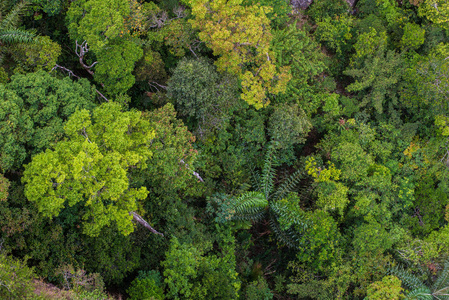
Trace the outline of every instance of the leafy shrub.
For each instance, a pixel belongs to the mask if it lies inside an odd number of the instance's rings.
[[[10,256],[8,256],[4,253],[0,251],[0,298],[5,300],[20,299],[28,299],[32,293],[33,287],[32,281],[34,277],[34,273],[32,268],[29,268],[26,264],[26,260],[24,261],[17,260]]]
[[[163,285],[163,281],[158,271],[151,270],[147,272],[140,271],[138,276],[131,284],[127,291],[129,295],[131,300],[157,299],[165,299]]]

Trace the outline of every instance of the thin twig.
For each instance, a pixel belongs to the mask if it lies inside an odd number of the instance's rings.
[[[51,72],[57,69],[60,69],[68,73],[70,78],[72,76],[78,79],[82,78],[73,73],[73,71],[65,67],[61,66],[57,64],[49,71]],[[99,94],[99,96],[102,98],[106,101],[109,102],[109,100],[97,89],[94,90]],[[101,85],[104,87],[104,86],[102,83]]]
[[[62,70],[67,72],[69,75],[69,77],[73,77],[72,76],[78,79],[80,79],[80,77],[75,74],[74,73],[74,72],[67,68],[59,65],[57,63],[51,70],[50,72],[55,70],[59,68],[59,69],[63,69]]]
[[[155,84],[160,87],[166,90],[167,88],[167,86],[162,85],[154,81],[149,82],[150,85]]]

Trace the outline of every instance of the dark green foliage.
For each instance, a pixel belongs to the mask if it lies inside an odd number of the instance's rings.
[[[34,289],[32,280],[33,280],[35,276],[32,268],[29,268],[26,264],[26,262],[18,260],[6,254],[0,247],[0,298],[5,300],[24,299],[31,299],[33,290]]]
[[[216,130],[214,135],[209,135],[208,139],[202,140],[199,131],[197,135],[199,137],[198,148],[201,149],[201,155],[198,163],[200,167],[201,174],[215,180],[215,184],[224,185],[225,191],[230,191],[235,188],[239,188],[243,182],[249,183],[250,177],[250,170],[249,166],[256,164],[260,164],[263,159],[263,146],[266,142],[265,121],[267,120],[265,115],[253,109],[243,106],[243,108],[234,112],[233,118],[225,124],[225,128]],[[244,105],[243,101],[239,102]]]
[[[6,178],[5,178],[3,174],[0,174],[0,201],[6,201],[6,200],[8,197],[8,190],[10,185],[10,181]]]
[[[222,129],[232,113],[239,96],[235,87],[235,82],[230,78],[224,77],[217,72],[214,66],[204,59],[184,59],[179,62],[168,83],[167,93],[169,97],[173,98],[175,103],[175,107],[181,116],[193,119],[197,125],[195,129],[198,136],[202,139],[207,138],[213,131]]]
[[[269,287],[267,282],[266,281],[263,277],[260,277],[257,281],[253,281],[246,287],[244,291],[243,298],[249,300],[269,300],[273,299],[274,296]]]
[[[176,118],[176,112],[172,104],[166,104],[165,106],[150,112],[144,112],[143,117],[151,123],[156,135],[149,148],[153,151],[153,155],[149,159],[147,163],[148,167],[144,170],[134,170],[132,178],[137,182],[141,181],[147,186],[148,190],[152,190],[159,195],[168,196],[172,193],[181,190],[198,189],[197,179],[193,174],[198,152],[194,147],[195,136],[189,131],[182,121]]]
[[[268,129],[267,130],[272,140],[277,142],[277,147],[285,149],[291,147],[296,144],[305,143],[305,138],[311,129],[312,125],[302,109],[296,104],[291,105],[285,104],[275,105],[274,111],[269,119]]]
[[[19,24],[20,18],[24,11],[28,1],[23,1],[19,2],[15,5],[8,11],[8,1],[4,0],[0,0],[0,44],[3,48],[3,44],[24,43],[28,43],[33,42],[33,38],[36,37],[34,33],[17,28]],[[0,49],[0,64],[2,60],[1,58],[3,54]]]
[[[414,56],[408,63],[405,73],[405,82],[401,97],[401,100],[407,108],[413,109],[413,112],[425,120],[439,114],[447,114],[449,110],[446,99],[449,91],[449,80],[446,74],[449,69],[449,60],[446,59],[446,54],[442,48],[439,52],[438,47],[427,56]],[[427,112],[423,114],[423,109]]]
[[[2,170],[20,169],[22,164],[28,160],[31,156],[44,150],[62,138],[64,123],[70,115],[78,109],[90,109],[94,108],[95,90],[85,79],[75,83],[68,78],[62,80],[53,77],[44,71],[39,72],[13,76],[11,82],[5,85],[0,85],[0,126],[0,147],[2,154],[0,166]]]
[[[348,86],[347,90],[351,92],[355,91],[359,93],[361,100],[360,106],[363,107],[367,106],[374,109],[379,114],[383,112],[385,107],[389,104],[395,104],[396,96],[395,95],[397,84],[401,76],[401,67],[402,62],[400,56],[391,51],[387,51],[385,57],[383,54],[370,58],[365,59],[364,64],[361,68],[350,69],[345,71],[344,74],[355,78],[355,82]]]
[[[312,86],[316,81],[316,76],[326,70],[325,60],[325,56],[321,51],[319,44],[314,40],[303,30],[299,29],[295,22],[284,29],[275,31],[272,43],[278,66],[289,66],[291,69],[292,78],[287,85],[287,91],[283,94],[276,97],[273,102],[277,103],[282,102],[296,103],[309,115],[317,110],[321,103],[321,98],[318,93],[324,92]]]
[[[345,0],[314,0],[306,11],[295,10],[299,0],[162,0],[157,2],[134,0],[0,0],[0,247],[13,258],[0,253],[0,298],[94,300],[124,297],[146,299],[446,299],[449,289],[449,104],[449,53],[447,23],[448,5],[445,0],[358,0],[352,9]],[[44,282],[68,289],[55,295],[27,295],[35,286],[38,292]],[[136,212],[165,236],[153,234],[132,220]],[[104,294],[101,277],[112,295]],[[95,109],[94,97],[105,103]],[[395,276],[386,275],[388,267]],[[403,263],[404,268],[390,267]]]
[[[152,271],[145,272],[139,271],[139,276],[135,279],[133,281],[127,291],[129,295],[131,300],[137,300],[154,299],[156,300],[165,299],[162,278],[158,271],[150,270]]]
[[[315,0],[306,11],[307,15],[311,17],[315,22],[321,21],[323,19],[328,17],[333,18],[333,17],[342,15],[350,12],[351,8],[346,1],[342,0]]]

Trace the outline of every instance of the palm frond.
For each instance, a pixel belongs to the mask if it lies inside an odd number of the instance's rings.
[[[5,30],[0,30],[0,41],[6,44],[17,43],[30,43],[34,41],[34,39],[35,35],[32,33],[24,30],[16,29],[9,29]]]
[[[282,184],[278,187],[276,191],[273,195],[274,200],[279,200],[283,198],[289,193],[293,191],[293,190],[299,182],[304,173],[304,171],[302,170],[298,170],[295,172],[282,182]]]
[[[268,202],[262,193],[258,192],[247,192],[235,199],[234,214],[231,220],[240,221],[257,221],[261,219],[265,212],[268,206]]]
[[[23,1],[16,4],[9,13],[5,14],[4,10],[6,5],[2,3],[3,4],[1,9],[2,9],[0,21],[0,29],[11,29],[18,26],[20,20],[20,16],[21,16],[27,4],[27,1]]]
[[[251,167],[251,184],[256,191],[261,191],[261,185],[260,176],[260,172],[253,167],[252,169]]]
[[[296,225],[297,229],[306,229],[308,226],[308,221],[306,215],[303,211],[299,209],[295,209],[287,205],[282,201],[270,202],[270,209],[272,213],[279,222],[284,225],[284,229],[288,229],[294,225]]]
[[[389,273],[399,278],[402,282],[409,290],[413,290],[420,289],[424,290],[426,289],[430,291],[420,279],[414,275],[407,271],[403,269],[396,266],[394,267],[389,268]]]
[[[431,296],[431,291],[426,287],[424,288],[418,288],[411,291],[407,294],[406,299],[412,300],[432,300],[433,298],[432,294]]]
[[[274,219],[276,218],[270,218],[269,223],[272,230],[279,241],[284,244],[290,248],[297,249],[299,249],[298,242],[298,238],[294,231],[290,229],[286,230],[283,230],[280,226],[280,224]]]
[[[273,142],[269,144],[267,153],[266,154],[265,160],[262,172],[261,185],[262,192],[265,194],[266,199],[270,199],[270,192],[272,191],[274,183],[275,171],[274,167],[275,151],[275,142]]]
[[[289,207],[285,201],[270,202],[270,216],[271,214],[270,223],[271,227],[274,232],[279,240],[291,248],[299,249],[299,236],[300,232],[308,228],[309,225],[306,216],[303,211],[297,208]]]
[[[446,294],[448,293],[449,285],[449,260],[447,260],[444,265],[444,269],[443,270],[439,276],[437,280],[432,287],[432,289],[433,293],[442,292],[443,292],[444,289],[444,294]]]

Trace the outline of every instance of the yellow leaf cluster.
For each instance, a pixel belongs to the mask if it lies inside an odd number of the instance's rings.
[[[213,50],[213,54],[219,56],[216,62],[219,71],[228,72],[237,76],[241,81],[243,93],[241,98],[257,109],[261,108],[269,104],[268,93],[277,94],[285,91],[287,83],[291,78],[289,67],[277,69],[273,53],[270,49],[270,44],[273,39],[270,28],[270,22],[265,13],[272,12],[272,8],[258,5],[246,6],[241,6],[242,0],[234,0],[230,1],[222,0],[207,1],[203,0],[191,0],[192,12],[194,19],[190,21],[193,28],[200,30],[199,37],[207,46]]]

